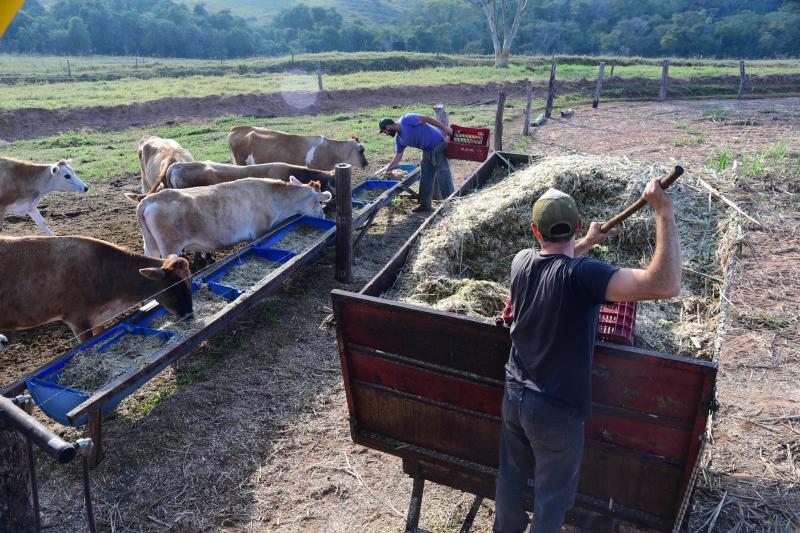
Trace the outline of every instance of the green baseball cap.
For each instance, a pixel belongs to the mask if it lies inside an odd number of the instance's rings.
[[[532,216],[532,222],[546,239],[561,239],[571,236],[577,228],[580,218],[575,200],[569,195],[552,187],[544,193],[533,205]]]
[[[388,125],[395,124],[395,121],[391,118],[384,118],[380,120],[379,125],[379,133],[383,131]]]

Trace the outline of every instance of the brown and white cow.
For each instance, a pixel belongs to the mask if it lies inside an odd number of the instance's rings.
[[[141,178],[142,194],[156,192],[165,182],[167,171],[170,165],[177,162],[190,162],[194,160],[191,154],[174,140],[151,136],[139,140],[138,153],[141,169]]]
[[[81,342],[101,331],[103,324],[138,302],[154,298],[169,312],[183,318],[192,314],[191,276],[188,261],[178,257],[163,259],[144,256],[107,242],[87,237],[68,236],[64,237],[0,237],[0,330],[27,329],[58,320],[65,322]]]
[[[306,183],[313,181],[319,182],[322,190],[327,190],[333,193],[334,183],[334,171],[321,171],[302,166],[279,163],[272,163],[242,166],[205,161],[203,162],[185,162],[172,164],[167,171],[165,183],[165,188],[183,189],[193,187],[213,185],[237,180],[249,177],[275,179],[288,182],[292,175],[301,182]],[[148,195],[142,195],[126,193],[127,198],[139,201]]]
[[[88,191],[88,186],[76,176],[68,160],[61,160],[54,164],[36,164],[26,161],[0,157],[0,230],[2,229],[4,216],[8,214],[21,215],[28,214],[46,235],[54,235],[36,207],[42,197],[51,192],[59,191],[64,192],[78,192],[83,193]]]
[[[328,171],[333,169],[337,163],[349,163],[362,170],[366,170],[368,163],[364,153],[364,145],[355,138],[344,141],[333,140],[322,136],[295,135],[273,130],[243,125],[232,128],[228,135],[228,142],[236,165],[251,165],[276,162],[280,162]]]
[[[210,252],[230,247],[240,242],[253,240],[264,234],[277,223],[295,214],[323,217],[323,205],[332,199],[329,191],[321,191],[318,182],[306,186],[291,176],[290,182],[260,178],[248,178],[216,185],[179,189],[166,189],[146,197],[137,205],[137,217],[144,239],[144,250],[147,255],[166,257],[171,254],[179,254],[185,251]]]

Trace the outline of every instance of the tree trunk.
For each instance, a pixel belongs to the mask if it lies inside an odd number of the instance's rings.
[[[495,53],[495,67],[500,68],[508,68],[509,64],[510,48],[502,48],[499,54]]]

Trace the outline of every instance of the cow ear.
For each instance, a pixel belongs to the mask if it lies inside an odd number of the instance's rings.
[[[303,183],[293,175],[289,177],[289,182],[292,184],[296,185],[300,185]]]
[[[163,280],[165,277],[165,271],[160,268],[144,268],[139,270],[140,274],[145,277],[152,280],[157,281]]]
[[[324,191],[320,193],[320,197],[319,199],[320,203],[325,203],[329,202],[332,198],[332,194],[328,191]]]
[[[51,168],[51,173],[52,175],[56,175],[57,174],[59,170],[59,166],[57,165],[53,165]]]

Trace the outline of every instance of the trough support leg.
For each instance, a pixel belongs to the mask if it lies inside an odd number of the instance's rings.
[[[468,533],[470,530],[476,517],[484,497],[476,495],[474,499],[471,507],[468,513],[460,530],[460,533]]]
[[[368,218],[363,225],[355,230],[358,231],[358,235],[355,239],[352,246],[354,250],[363,236],[367,233],[369,229],[372,225],[375,218],[379,210],[375,210]]]
[[[104,451],[102,439],[102,417],[101,410],[97,409],[88,413],[88,435],[92,440],[93,445],[88,459],[89,467],[94,470],[104,458]]]
[[[421,510],[422,501],[424,486],[424,478],[419,475],[415,475],[413,482],[413,486],[406,524],[405,533],[416,533],[418,527]]]

